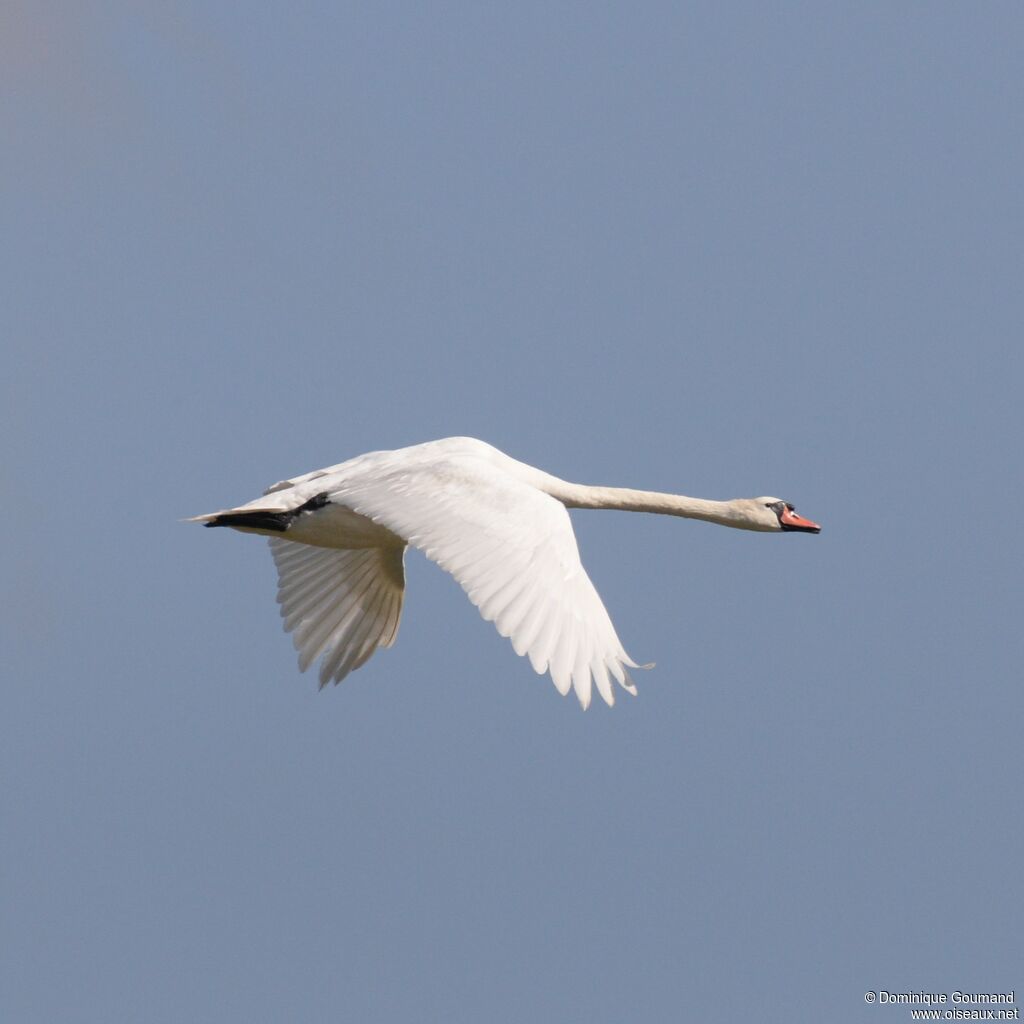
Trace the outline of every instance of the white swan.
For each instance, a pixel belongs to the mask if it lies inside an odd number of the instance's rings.
[[[374,452],[273,485],[263,497],[224,511],[193,517],[190,521],[268,535],[279,576],[278,597],[286,631],[292,632],[302,672],[321,655],[320,684],[339,681],[366,662],[377,648],[391,646],[396,638],[404,594],[404,553],[408,544],[418,548],[456,579],[479,611],[541,675],[547,671],[563,696],[573,687],[583,708],[590,704],[592,681],[608,705],[615,703],[611,678],[632,694],[636,693],[625,667],[637,667],[625,652],[599,596],[581,563],[567,508],[619,509],[682,516],[747,530],[819,532],[820,526],[795,514],[792,504],[770,497],[713,501],[660,493],[572,484],[515,460],[486,443],[472,438],[449,438],[391,451]]]

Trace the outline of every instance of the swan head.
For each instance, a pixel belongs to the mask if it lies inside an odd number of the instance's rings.
[[[818,524],[797,514],[794,505],[790,502],[768,496],[752,500],[754,514],[759,525],[755,528],[770,531],[819,533],[821,528]]]

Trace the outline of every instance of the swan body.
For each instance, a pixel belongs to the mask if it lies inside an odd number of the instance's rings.
[[[584,709],[590,704],[593,685],[610,706],[614,703],[613,681],[633,695],[637,692],[626,670],[637,666],[624,649],[599,596],[582,565],[567,508],[587,508],[650,512],[694,518],[745,530],[819,532],[819,526],[796,515],[791,504],[772,497],[715,501],[651,492],[573,484],[515,460],[490,445],[472,438],[448,438],[396,450],[368,453],[339,464],[274,484],[259,498],[239,506],[189,520],[267,535],[279,575],[278,599],[286,630],[293,634],[302,672],[320,657],[320,685],[339,681],[366,662],[378,647],[391,647],[396,637],[404,595],[404,552],[411,544],[455,577],[476,607],[541,675],[547,671],[563,696],[572,688]]]

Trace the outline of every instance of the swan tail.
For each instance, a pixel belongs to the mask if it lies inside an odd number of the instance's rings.
[[[206,527],[229,527],[239,529],[284,533],[301,513],[317,511],[329,502],[326,493],[320,493],[296,508],[287,510],[259,509],[234,509],[192,517],[186,521],[202,522]]]

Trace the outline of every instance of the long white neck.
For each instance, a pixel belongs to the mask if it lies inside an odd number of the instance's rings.
[[[751,518],[748,500],[717,501],[672,494],[614,487],[591,486],[571,483],[546,475],[541,488],[570,508],[605,509],[670,515],[701,520],[739,529],[762,530],[766,528]]]

